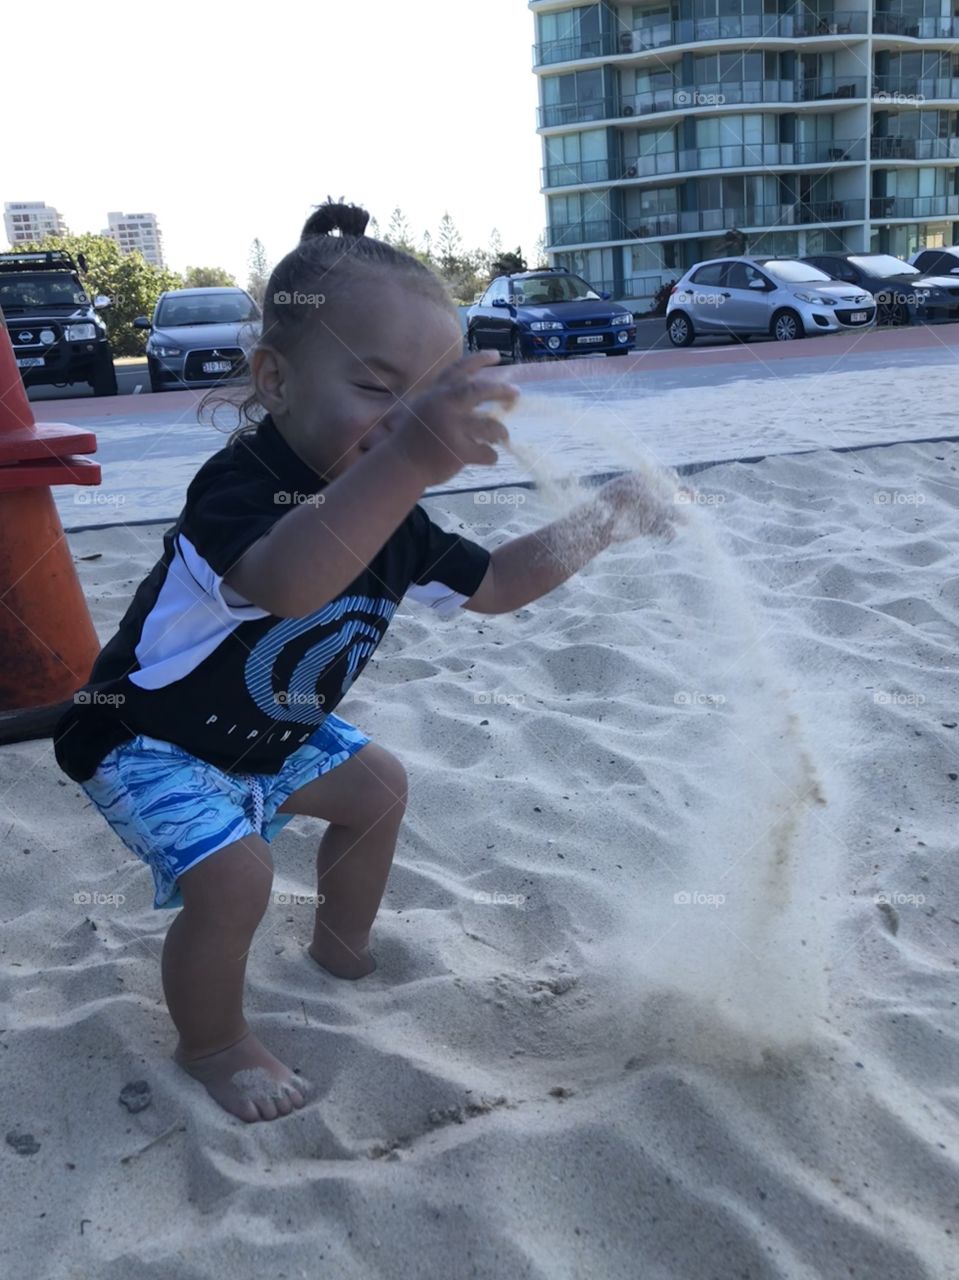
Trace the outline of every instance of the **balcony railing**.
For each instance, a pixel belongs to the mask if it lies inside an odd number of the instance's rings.
[[[909,14],[876,13],[874,17],[873,30],[876,35],[897,35],[927,40],[936,39],[959,40],[959,17],[925,17]]]
[[[910,104],[924,103],[929,100],[942,100],[959,99],[959,77],[905,77],[895,74],[873,76],[873,101]]]
[[[830,164],[865,160],[865,142],[861,139],[784,143],[754,144],[733,144],[695,149],[684,149],[630,157],[618,165],[605,159],[574,163],[560,163],[548,166],[541,171],[542,186],[546,189],[563,186],[587,185],[712,169],[753,168],[775,168],[792,165]]]
[[[533,45],[533,65],[539,66],[583,59],[592,59],[620,52],[614,36],[607,34],[593,39],[575,38],[545,42]]]
[[[865,35],[867,30],[867,15],[864,11],[852,12],[843,11],[827,15],[738,15],[692,20],[664,21],[621,33],[617,53],[635,53],[679,44],[732,39],[805,39],[817,36],[836,35]]]
[[[959,215],[959,195],[935,195],[908,197],[892,196],[872,197],[870,201],[870,218],[875,219],[915,218],[920,219]]]
[[[864,220],[865,200],[859,199],[817,202],[797,202],[758,206],[747,206],[679,212],[641,214],[631,218],[615,218],[554,225],[547,230],[547,244],[551,247],[574,244],[600,243],[618,240],[656,238],[695,233],[719,233],[734,227],[739,229],[787,227]],[[942,197],[957,201],[959,197]]]
[[[695,85],[677,85],[621,97],[618,103],[609,98],[549,105],[538,108],[539,127],[553,127],[647,114],[735,105],[796,102],[866,97],[867,77],[843,77],[839,76],[789,80],[722,81]]]
[[[959,159],[959,137],[941,138],[923,138],[895,135],[873,137],[870,144],[871,158],[875,160],[896,160],[903,159],[914,160]]]
[[[713,18],[667,21],[589,39],[578,37],[539,43],[533,46],[533,64],[539,66],[639,52],[675,45],[718,40],[801,39],[833,35],[865,35],[867,31],[867,13],[861,10],[816,14],[776,15],[772,14],[741,14]],[[915,24],[915,20],[887,15],[890,21]],[[941,20],[930,19],[925,21],[934,23]]]

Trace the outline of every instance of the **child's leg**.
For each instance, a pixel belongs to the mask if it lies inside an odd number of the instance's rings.
[[[318,892],[324,899],[317,908],[310,955],[328,971],[339,977],[358,978],[372,971],[376,965],[369,952],[369,933],[384,893],[407,797],[407,775],[398,758],[371,742],[342,764],[296,791],[277,810],[322,818],[330,824],[322,837],[317,858]]]
[[[273,867],[269,847],[260,837],[251,835],[215,852],[177,878],[184,905],[170,926],[163,949],[162,978],[168,1006],[180,1037],[174,1056],[177,1063],[202,1083],[221,1107],[247,1121],[274,1119],[304,1105],[308,1086],[265,1048],[248,1028],[243,1013],[243,992],[247,958],[252,939],[268,903],[273,879]]]

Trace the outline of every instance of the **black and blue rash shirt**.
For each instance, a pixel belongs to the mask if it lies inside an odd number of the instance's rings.
[[[274,774],[336,707],[378,646],[403,596],[424,603],[441,617],[450,617],[479,589],[491,554],[477,543],[440,529],[418,503],[373,559],[337,597],[309,616],[281,618],[243,599],[222,580],[241,555],[294,507],[320,493],[327,483],[300,458],[267,416],[254,433],[238,437],[206,461],[191,482],[181,514],[163,538],[163,554],[140,585],[115,634],[101,650],[89,678],[55,726],[54,749],[59,768],[76,781],[88,780],[109,750],[141,733],[168,741],[229,772]]]

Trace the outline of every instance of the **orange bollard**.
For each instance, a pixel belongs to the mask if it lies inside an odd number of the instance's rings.
[[[52,483],[99,484],[99,464],[73,455],[97,450],[93,432],[56,423],[38,427],[19,372],[8,333],[0,315],[0,741],[15,741],[49,734],[68,697],[87,680],[100,646],[50,489]]]

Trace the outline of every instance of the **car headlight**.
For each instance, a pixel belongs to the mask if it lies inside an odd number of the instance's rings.
[[[620,315],[614,315],[611,320],[611,326],[626,325],[634,323],[634,318],[631,313],[625,313]]]
[[[176,357],[182,355],[182,349],[172,346],[156,345],[148,349],[150,354],[162,357]]]
[[[797,291],[794,295],[796,298],[805,302],[819,305],[836,306],[838,301],[831,297],[810,293]]]
[[[529,328],[534,331],[557,330],[562,330],[565,326],[560,322],[536,321],[530,323]]]
[[[65,326],[64,333],[66,341],[82,341],[95,339],[97,336],[97,328],[95,324],[91,323],[80,323]]]

